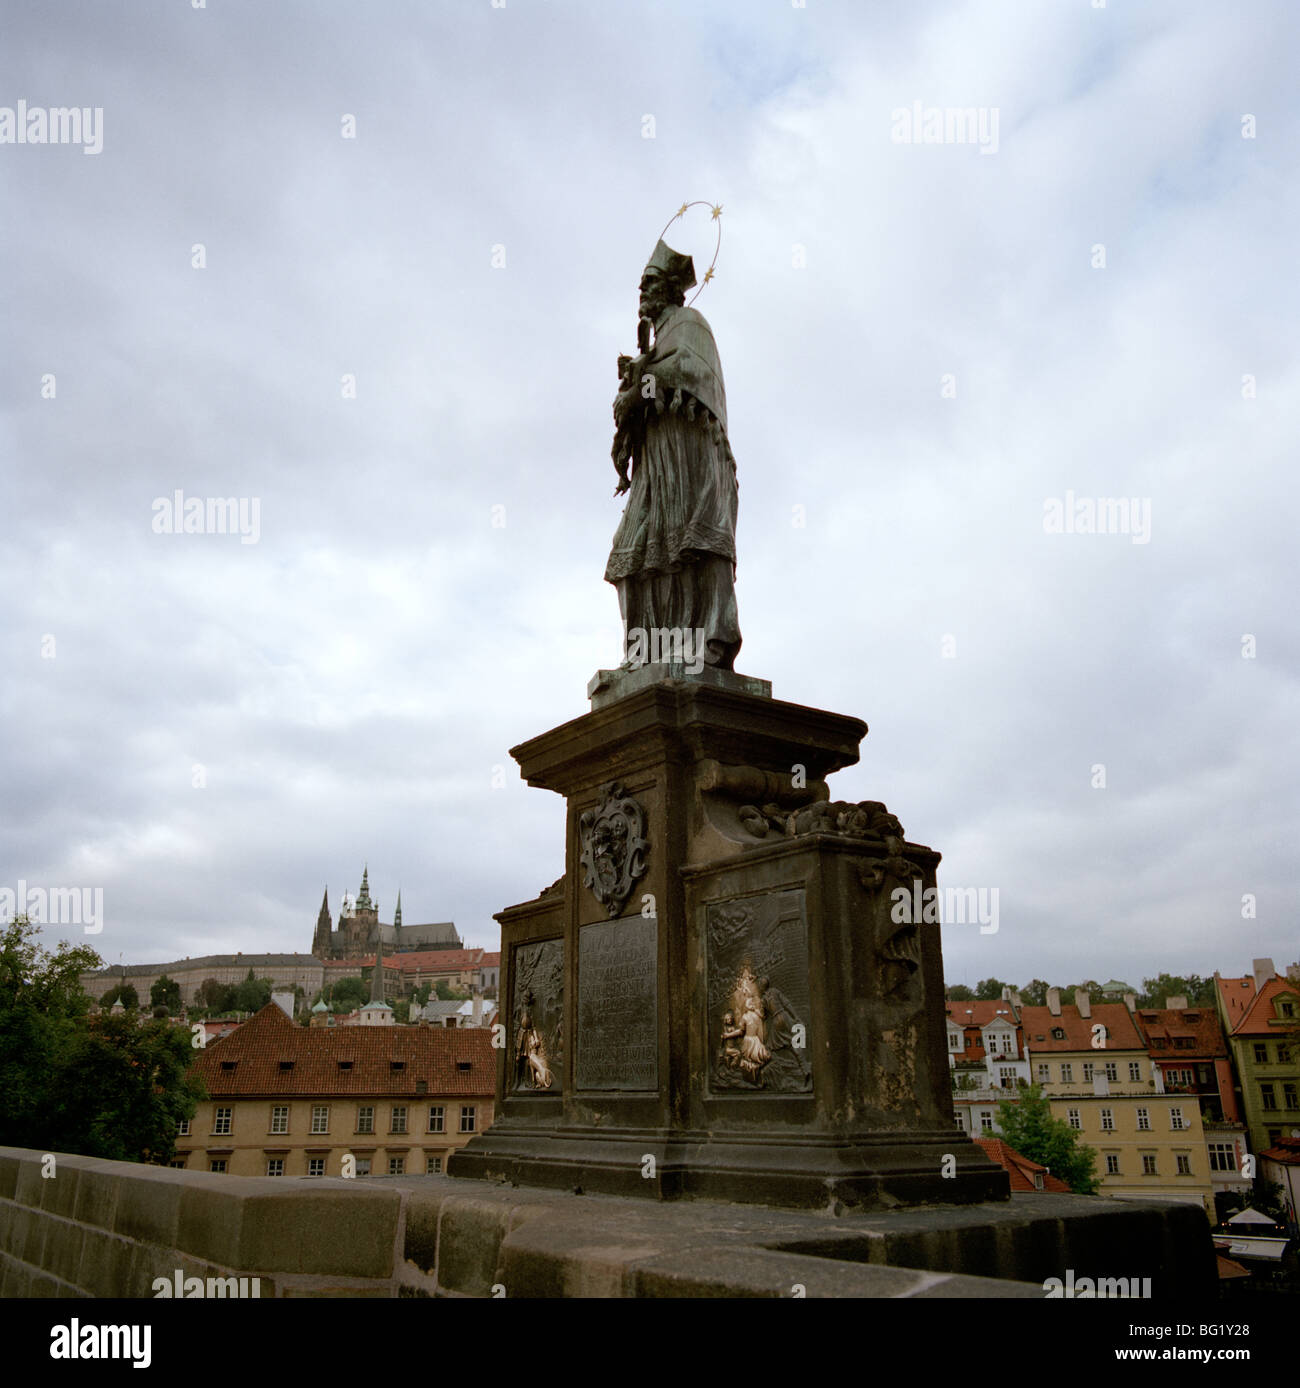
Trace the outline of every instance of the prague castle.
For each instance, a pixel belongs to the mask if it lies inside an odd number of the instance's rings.
[[[350,901],[345,892],[336,929],[331,920],[327,889],[321,905],[312,942],[311,955],[322,960],[351,958],[374,953],[380,941],[390,954],[421,950],[459,950],[464,946],[453,922],[403,925],[400,891],[392,924],[379,922],[378,903],[370,897],[367,866],[363,870],[360,889],[354,901]]]

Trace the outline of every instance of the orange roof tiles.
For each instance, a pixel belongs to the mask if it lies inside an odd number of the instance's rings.
[[[1034,1191],[1068,1193],[1070,1188],[1066,1183],[1050,1173],[1046,1167],[1024,1156],[1011,1147],[1003,1139],[977,1137],[973,1139],[991,1159],[1003,1167],[1010,1175],[1010,1187],[1013,1192]],[[1041,1176],[1041,1186],[1034,1179],[1036,1174]]]
[[[425,1098],[416,1086],[423,1080],[428,1098],[443,1096],[491,1098],[495,1090],[496,1056],[488,1029],[385,1026],[303,1027],[293,1024],[273,1002],[236,1030],[198,1052],[193,1064],[213,1098],[249,1096],[368,1096]]]
[[[1285,977],[1274,975],[1257,992],[1253,991],[1253,978],[1248,980],[1252,986],[1252,992],[1248,995],[1245,990],[1229,989],[1229,994],[1239,997],[1244,1003],[1238,1016],[1229,1010],[1233,1035],[1274,1036],[1279,1034],[1278,1025],[1269,1023],[1275,1016],[1274,1001],[1281,995],[1300,996],[1300,986]],[[1222,985],[1237,981],[1217,979],[1223,995]]]
[[[1138,1009],[1137,1020],[1149,1044],[1153,1038],[1171,1041],[1178,1039],[1190,1039],[1195,1043],[1190,1047],[1161,1047],[1160,1060],[1169,1062],[1192,1059],[1209,1059],[1227,1056],[1227,1048],[1218,1016],[1212,1005],[1185,1009]],[[1189,1021],[1188,1017],[1196,1017],[1196,1022]]]
[[[1146,1050],[1146,1046],[1126,1006],[1121,1003],[1093,1003],[1089,1018],[1082,1017],[1074,1004],[1062,1004],[1060,1016],[1053,1016],[1047,1006],[1025,1006],[1020,1013],[1026,1045],[1032,1053],[1092,1050],[1093,1027],[1099,1022],[1107,1028],[1107,1050]],[[1064,1039],[1052,1038],[1053,1028],[1064,1031]]]

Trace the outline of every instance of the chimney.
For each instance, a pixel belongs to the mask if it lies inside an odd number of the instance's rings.
[[[1272,958],[1257,958],[1252,961],[1252,969],[1254,976],[1256,994],[1263,989],[1264,984],[1273,978],[1276,972]]]
[[[477,1028],[482,1026],[483,998],[481,991],[478,988],[473,991],[472,1022],[472,1026]]]
[[[1075,1001],[1080,1017],[1086,1019],[1091,1019],[1091,1005],[1089,996],[1087,992],[1083,990],[1076,990],[1075,997]]]
[[[1132,1014],[1136,1012],[1136,994],[1126,991],[1123,995],[1123,1000],[1127,1010]],[[1185,1007],[1185,998],[1182,1003]]]
[[[1186,995],[1174,995],[1166,997],[1164,1005],[1167,1010],[1185,1010],[1189,1004]]]
[[[1058,1018],[1061,1014],[1060,989],[1056,987],[1052,987],[1047,990],[1046,998],[1050,1015]]]
[[[277,990],[272,991],[271,1000],[278,1005],[289,1019],[293,1021],[295,996],[292,990]]]

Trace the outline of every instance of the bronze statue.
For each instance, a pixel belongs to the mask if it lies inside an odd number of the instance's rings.
[[[710,327],[700,312],[684,306],[685,291],[696,284],[693,260],[669,248],[661,238],[645,268],[640,287],[639,356],[619,356],[620,389],[614,402],[615,436],[612,453],[619,480],[615,495],[629,494],[615,537],[604,578],[617,587],[625,632],[625,655],[649,633],[681,633],[694,660],[729,671],[742,644],[734,590],[737,501],[736,465],[727,438],[725,391],[718,353]]]

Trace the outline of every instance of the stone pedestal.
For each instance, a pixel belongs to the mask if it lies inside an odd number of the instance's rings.
[[[1006,1199],[1008,1178],[954,1125],[946,1047],[939,928],[910,921],[894,902],[934,886],[939,854],[905,839],[897,820],[877,802],[831,802],[824,778],[855,761],[867,726],[857,719],[771,699],[762,680],[690,678],[622,682],[617,671],[593,680],[593,711],[512,750],[528,783],[563,794],[568,804],[565,875],[536,899],[502,912],[501,1020],[506,1026],[494,1126],[451,1156],[449,1175],[657,1198],[687,1196],[816,1208]]]

